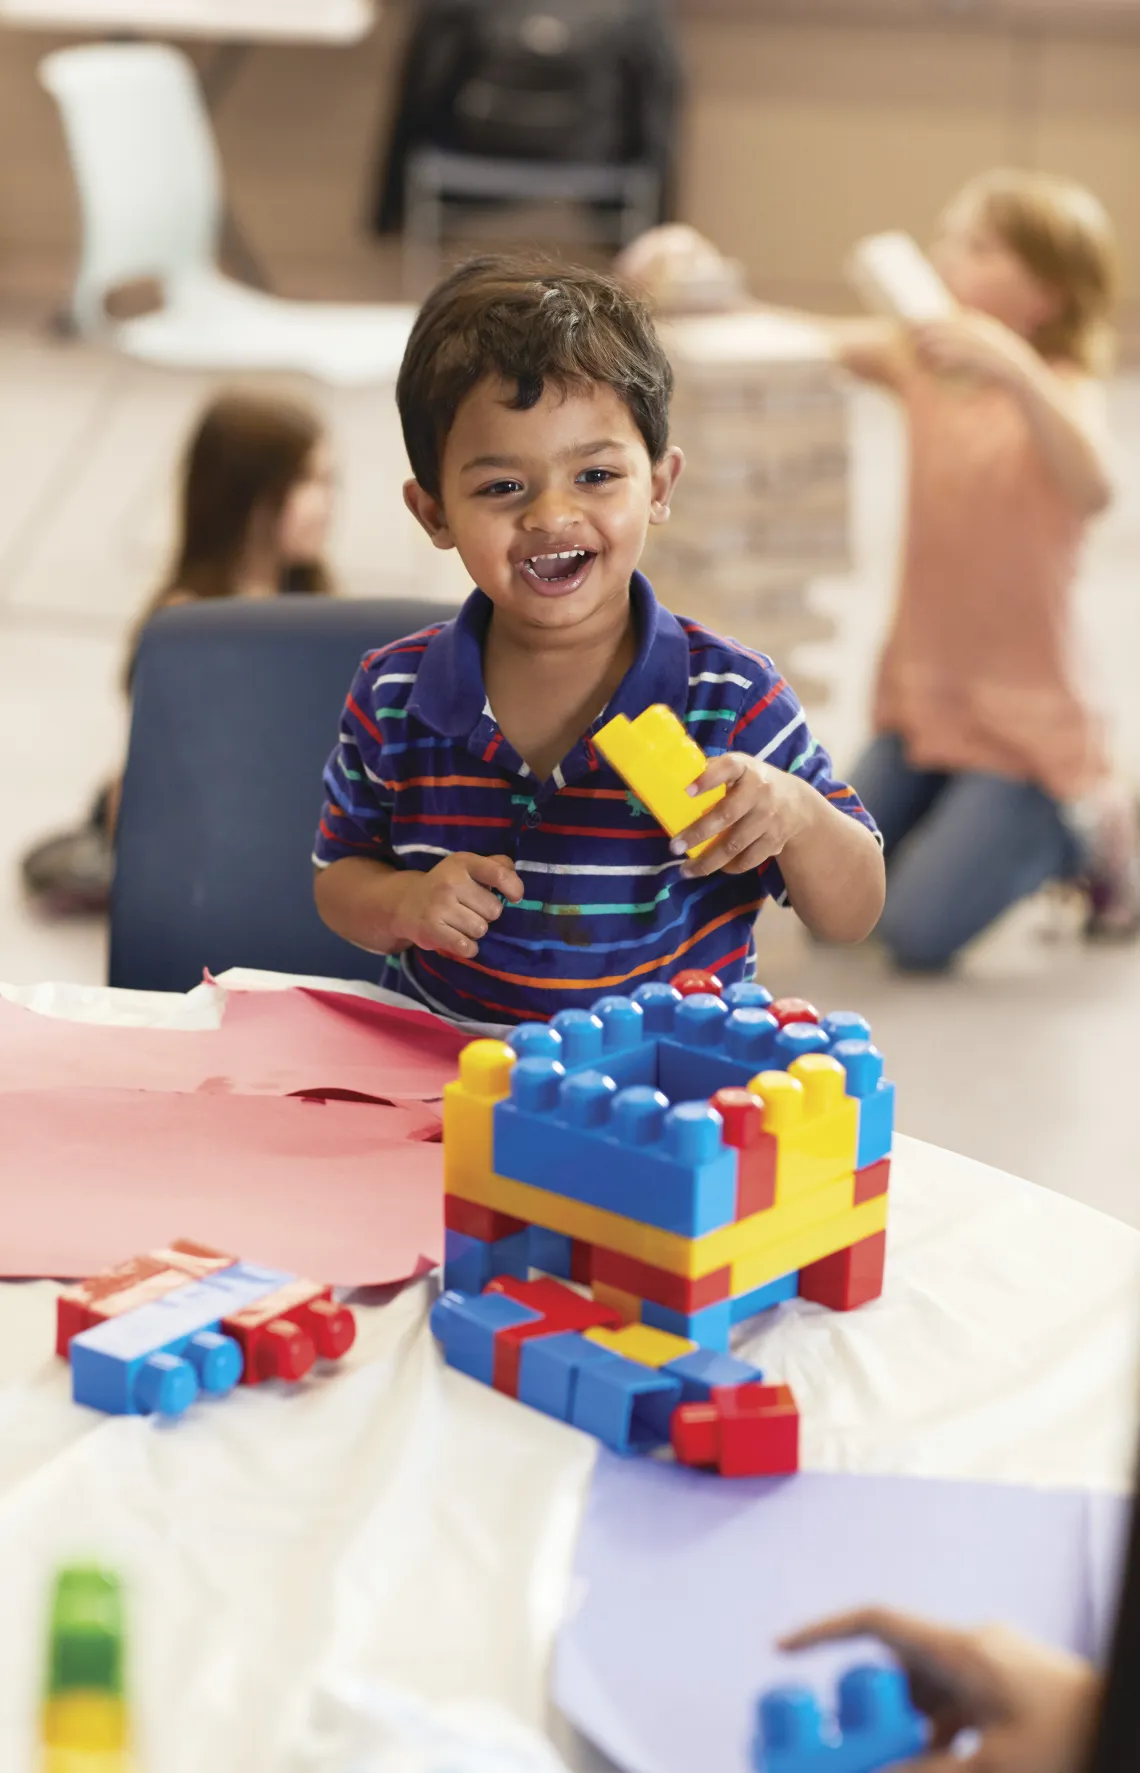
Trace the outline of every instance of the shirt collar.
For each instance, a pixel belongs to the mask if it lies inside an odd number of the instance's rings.
[[[426,647],[407,706],[409,713],[443,737],[468,738],[485,713],[486,696],[482,667],[482,647],[493,606],[481,589],[474,589],[455,618],[443,626]],[[605,711],[606,719],[620,713],[632,718],[654,703],[665,703],[683,718],[688,704],[690,650],[687,637],[678,619],[658,602],[647,578],[634,572],[630,589],[639,638],[637,655]]]

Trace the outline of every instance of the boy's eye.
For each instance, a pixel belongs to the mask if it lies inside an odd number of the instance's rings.
[[[507,496],[521,490],[521,483],[514,480],[498,480],[479,489],[477,497],[498,497]]]
[[[595,467],[583,471],[578,479],[588,485],[601,485],[618,477],[609,469]]]

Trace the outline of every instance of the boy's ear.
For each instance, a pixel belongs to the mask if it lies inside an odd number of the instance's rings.
[[[404,482],[403,493],[405,505],[428,535],[434,546],[442,550],[454,549],[456,542],[447,524],[442,503],[439,499],[429,493],[414,478]]]
[[[669,521],[672,495],[685,463],[682,450],[672,445],[652,468],[650,524],[661,525]]]

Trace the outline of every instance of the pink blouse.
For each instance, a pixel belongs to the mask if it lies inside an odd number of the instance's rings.
[[[1000,388],[932,375],[916,368],[908,373],[901,391],[909,424],[910,462],[909,504],[899,592],[890,636],[880,663],[874,710],[875,729],[900,734],[912,765],[925,769],[990,772],[1036,782],[1058,800],[1076,800],[1103,779],[1108,768],[1101,722],[1088,703],[1073,622],[1073,589],[1085,522],[1052,473],[1014,396]]]

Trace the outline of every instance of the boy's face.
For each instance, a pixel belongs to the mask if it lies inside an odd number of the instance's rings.
[[[405,500],[438,548],[456,548],[470,574],[502,614],[524,629],[566,630],[588,621],[609,604],[627,601],[629,580],[642,554],[649,524],[667,521],[672,490],[684,460],[674,448],[655,466],[628,407],[610,387],[601,383],[564,392],[548,385],[536,407],[526,412],[510,408],[514,387],[488,378],[476,386],[460,406],[443,452],[439,501],[412,480],[405,487]]]

